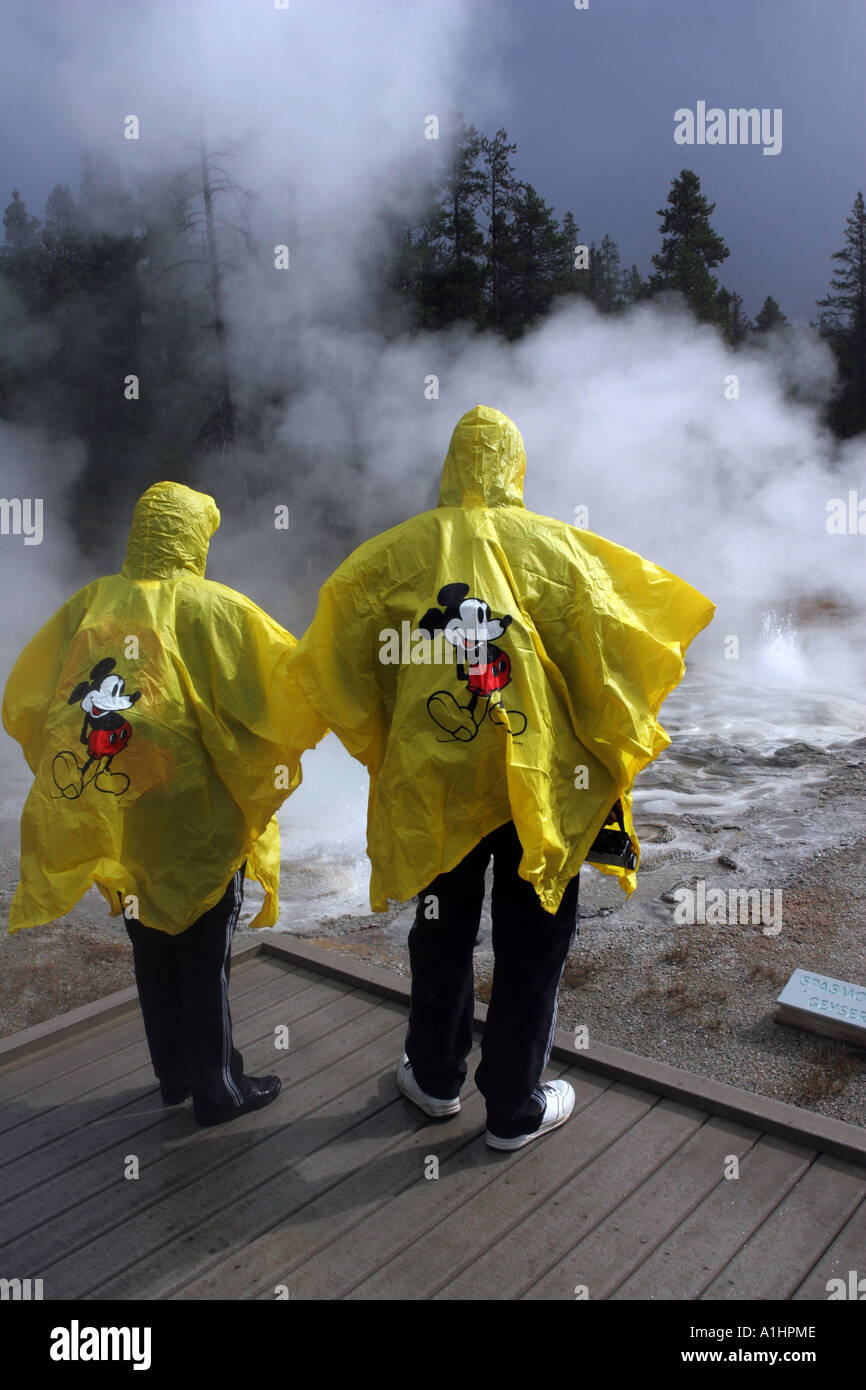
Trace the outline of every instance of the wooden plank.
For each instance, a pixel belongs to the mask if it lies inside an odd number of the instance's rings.
[[[794,1300],[828,1300],[832,1292],[836,1301],[841,1301],[842,1290],[837,1287],[828,1289],[830,1280],[843,1280],[845,1301],[850,1301],[853,1295],[860,1302],[866,1297],[866,1199],[860,1204],[827,1249],[805,1277],[792,1296]]]
[[[658,1111],[684,1104],[644,1095],[644,1116],[577,1166],[570,1142],[577,1119],[522,1152],[498,1155],[483,1145],[483,1102],[471,1086],[458,1119],[435,1125],[394,1094],[393,1076],[406,1023],[403,1009],[349,995],[357,961],[340,967],[332,986],[324,964],[298,966],[311,977],[301,990],[281,951],[257,956],[247,1022],[257,1035],[251,1055],[284,1076],[285,1090],[276,1106],[214,1131],[190,1131],[189,1111],[135,1112],[143,1097],[119,1103],[132,1078],[151,1069],[142,1064],[81,1095],[77,1106],[59,1103],[16,1129],[78,1111],[73,1129],[39,1130],[39,1143],[2,1169],[29,1187],[23,1206],[0,1202],[0,1215],[14,1211],[13,1240],[1,1248],[5,1262],[44,1278],[47,1297],[273,1297],[273,1284],[286,1282],[297,1297],[573,1297],[572,1256],[595,1249],[600,1283],[589,1296],[634,1297],[666,1269],[682,1281],[689,1247],[695,1253],[685,1281],[693,1291],[707,1254],[716,1258],[702,1296],[742,1298],[730,1276],[762,1298],[799,1296],[799,1288],[820,1287],[823,1257],[837,1246],[836,1263],[852,1260],[866,1198],[866,1172],[831,1157],[813,1164],[764,1137],[743,1160],[742,1174],[757,1175],[735,1223],[724,1178],[706,1186],[726,1122],[698,1114],[693,1138],[655,1165],[632,1167],[637,1189],[623,1187],[628,1165],[618,1148]],[[392,1021],[365,1041],[334,1028],[304,1042],[304,1031],[318,1027],[323,1003],[296,1017],[291,1010],[333,993],[335,1009],[352,996],[360,1019],[389,1008]],[[585,1059],[563,1037],[586,1111],[616,1104],[606,1065],[620,1066],[627,1053],[580,1072]],[[23,1054],[25,1068],[100,1041],[93,1026]],[[783,1106],[778,1122],[810,1135],[824,1118]],[[129,1152],[146,1155],[139,1182],[117,1183],[122,1159]],[[291,1028],[292,1049],[274,1062],[274,1013]],[[709,1102],[737,1107],[764,1099],[724,1086]],[[789,1223],[804,1226],[783,1271],[774,1270]],[[575,1248],[572,1210],[592,1205],[591,1222]],[[441,1179],[428,1182],[419,1170],[426,1153],[441,1157]],[[84,1082],[101,1055],[94,1050],[72,1073]],[[101,1060],[110,1067],[125,1050],[131,1067],[137,1047],[130,1042]],[[788,1292],[764,1293],[767,1265]],[[635,1230],[642,1264],[626,1263]],[[389,998],[407,997],[409,981],[386,991]],[[824,1166],[816,1193],[807,1185],[812,1170]],[[823,1131],[822,1141],[847,1145],[847,1137]],[[232,1007],[241,1046],[247,1051],[232,990]],[[587,1176],[596,1178],[591,1204],[585,1200]],[[110,1022],[100,1040],[133,1020]],[[699,1090],[709,1079],[679,1074]],[[642,1075],[657,1066],[632,1057]],[[293,1063],[311,1068],[300,1084]],[[359,1091],[371,1096],[359,1110]]]
[[[289,1258],[293,1259],[292,1233],[295,1225],[291,1211],[293,1199],[305,1200],[295,1178],[296,1164],[312,1155],[315,1161],[309,1165],[309,1173],[328,1172],[333,1159],[343,1153],[343,1171],[346,1165],[345,1154],[360,1129],[363,1146],[363,1126],[379,1112],[388,1111],[381,1121],[394,1140],[417,1120],[412,1116],[407,1117],[401,1100],[394,1101],[396,1059],[394,1041],[402,1036],[397,1029],[369,1046],[358,1060],[360,1081],[316,1107],[314,1125],[295,1125],[291,1131],[295,1144],[287,1157],[285,1136],[280,1147],[281,1171],[273,1160],[262,1164],[259,1184],[246,1185],[228,1206],[221,1226],[208,1215],[187,1230],[181,1240],[154,1252],[152,1259],[93,1291],[99,1297],[129,1297],[133,1296],[164,1297],[177,1285],[179,1268],[190,1278],[214,1266],[215,1258],[237,1257],[249,1238],[250,1210],[246,1198],[254,1200],[253,1218],[273,1224],[275,1214],[284,1220]],[[368,1090],[370,1096],[362,1110],[358,1109],[358,1090]],[[390,1181],[387,1194],[394,1199]],[[390,1200],[383,1211],[391,1212]],[[451,1128],[450,1120],[440,1127]]]
[[[604,1152],[558,1196],[560,1216],[558,1229],[551,1234],[547,1253],[539,1246],[522,1265],[522,1289],[514,1294],[530,1300],[573,1299],[576,1285],[587,1286],[590,1299],[601,1298],[605,1279],[611,1279],[605,1241],[612,1239],[616,1247],[613,1257],[618,1269],[621,1265],[623,1241],[633,1252],[640,1249],[640,1233],[632,1241],[627,1229],[623,1237],[623,1222],[646,1220],[642,1212],[643,1195],[654,1181],[663,1193],[670,1183],[678,1158],[698,1141],[700,1158],[692,1151],[692,1165],[705,1175],[707,1150],[722,1142],[721,1136],[701,1141],[701,1134],[711,1117],[705,1112],[666,1098]],[[752,1141],[742,1138],[738,1142],[746,1144]]]
[[[144,1030],[136,991],[126,1016],[119,1016],[109,1011],[108,1020],[103,1027],[93,1027],[88,1033],[61,1039],[40,1049],[29,1047],[20,1062],[10,1062],[0,1075],[0,1099],[4,1103],[21,1095],[31,1093],[48,1080],[54,1080],[61,1076],[69,1076],[73,1085],[73,1073],[90,1061],[130,1046],[139,1046],[144,1037]],[[263,982],[272,978],[280,968],[267,962],[251,962],[237,981],[232,977],[230,991],[230,1005],[233,1015],[241,1016]],[[322,977],[308,971],[306,976],[310,982]],[[0,1120],[0,1131],[6,1127],[3,1116]],[[284,978],[293,978],[287,971]]]
[[[374,1226],[388,1219],[387,1209],[402,1193],[425,1180],[425,1165],[432,1154],[441,1166],[476,1140],[484,1121],[484,1101],[468,1076],[461,1093],[460,1114],[441,1120],[430,1119],[399,1094],[393,1080],[394,1101],[356,1127],[342,1144],[315,1151],[281,1175],[278,1204],[265,1184],[244,1203],[243,1216],[251,1235],[242,1247],[215,1261],[201,1275],[176,1285],[169,1296],[182,1299],[217,1299],[254,1298],[273,1299],[276,1285],[287,1285],[293,1298],[292,1270],[372,1217]],[[346,1262],[332,1253],[326,1257],[337,1283]],[[470,1078],[481,1056],[477,1046],[467,1059]]]
[[[142,1090],[156,1092],[155,1078],[142,1039],[139,1043],[100,1056],[75,1072],[70,1079],[60,1077],[37,1088],[27,1098],[9,1102],[6,1108],[7,1127],[2,1140],[3,1165],[32,1151],[84,1125],[92,1125],[117,1116],[117,1112],[140,1104],[141,1096],[128,1093]],[[260,1040],[273,1031],[266,1008],[238,1025],[238,1041],[243,1046],[245,1037]],[[283,993],[297,998],[313,986],[303,979],[283,986],[280,981],[272,982],[277,1000]],[[265,992],[259,989],[253,993],[253,1000],[262,999]],[[280,1022],[285,1021],[281,1007]]]
[[[827,1155],[820,1155],[772,1214],[758,1229],[701,1295],[702,1300],[746,1299],[775,1300],[790,1299],[803,1280],[843,1228],[866,1194],[866,1176],[860,1168]]]
[[[509,1153],[488,1149],[480,1137],[472,1155],[473,1168],[456,1175],[449,1171],[447,1189],[429,1198],[430,1216],[436,1223],[419,1238],[410,1219],[403,1220],[402,1243],[391,1255],[388,1246],[395,1244],[385,1224],[383,1230],[389,1245],[377,1240],[378,1267],[347,1293],[352,1299],[428,1298],[523,1217],[527,1210],[539,1208],[564,1181],[606,1149],[612,1139],[627,1130],[657,1102],[646,1093],[615,1086],[593,1096],[583,1090],[583,1102],[567,1124],[526,1148]],[[301,1288],[307,1287],[307,1270],[300,1270]]]
[[[337,950],[325,950],[288,934],[275,934],[262,943],[263,953],[299,967],[316,970],[329,976],[409,1006],[411,994],[411,980]],[[486,1006],[476,1006],[476,1021],[481,1007],[481,1019],[486,1016]]]
[[[701,1108],[773,1134],[866,1166],[866,1128],[797,1108],[594,1041],[588,1051],[575,1052],[571,1034],[557,1029],[552,1056],[609,1079],[621,1080]],[[410,982],[386,971],[312,946],[308,942],[275,932],[244,950],[298,965],[369,989],[393,999],[408,1002]],[[476,1027],[482,1025],[487,1014],[484,1005],[475,1006]],[[58,1021],[38,1028],[56,1029]],[[100,1004],[87,1009],[99,1011]]]
[[[292,1199],[295,1163],[315,1152],[321,1163],[328,1150],[351,1144],[360,1123],[394,1104],[371,1074],[386,1068],[393,1075],[395,1056],[399,1054],[404,1025],[402,1021],[377,1037],[354,1047],[348,1060],[344,1055],[291,1092],[284,1107],[291,1124],[277,1131],[272,1127],[255,1149],[237,1155],[225,1169],[209,1174],[206,1181],[185,1188],[175,1209],[182,1220],[165,1223],[165,1207],[174,1203],[174,1196],[161,1204],[156,1218],[164,1240],[155,1244],[152,1230],[141,1229],[143,1240],[134,1263],[127,1261],[88,1290],[89,1296],[101,1298],[165,1298],[177,1284],[180,1269],[189,1278],[213,1264],[214,1256],[242,1249],[250,1235],[245,1215],[249,1200],[260,1209],[263,1185],[270,1185],[271,1217]],[[138,1224],[125,1223],[124,1242],[139,1235]],[[379,1001],[377,1011],[387,1008],[390,1001]],[[368,1096],[359,1110],[359,1094]]]
[[[565,1258],[526,1293],[528,1298],[573,1298],[576,1286],[585,1287],[591,1300],[608,1299],[620,1283],[721,1180],[725,1158],[732,1153],[741,1157],[757,1141],[757,1132],[704,1112],[691,1112],[702,1115],[702,1123],[663,1163],[648,1170],[644,1179],[570,1250]]]
[[[122,1135],[143,1132],[161,1123],[167,1115],[189,1116],[191,1103],[182,1108],[165,1107],[154,1084],[149,1063],[144,1063],[139,1070],[93,1093],[77,1106],[59,1106],[48,1112],[43,1121],[36,1117],[29,1126],[12,1132],[11,1139],[24,1136],[18,1147],[26,1150],[16,1159],[10,1157],[2,1170],[3,1194],[10,1197],[106,1148]],[[266,1020],[256,1037],[238,1036],[244,1050],[247,1074],[261,1074],[274,1069],[273,1030]],[[322,1002],[312,1000],[310,1009],[322,1008]],[[186,1130],[191,1122],[187,1119],[181,1127]],[[28,1135],[31,1143],[23,1143]]]
[[[131,1005],[137,1005],[137,989],[133,985],[125,989],[9,1036],[0,1040],[0,1068],[21,1061],[33,1050],[41,1052],[44,1046],[53,1045],[59,1048],[64,1046],[74,1037],[100,1027],[114,1018],[128,1013]],[[238,973],[262,950],[257,943],[232,955],[232,975],[237,967]]]
[[[759,1130],[839,1157],[846,1161],[866,1165],[866,1128],[794,1106],[694,1073],[595,1041],[585,1050],[575,1051],[572,1034],[557,1030],[551,1055],[596,1074],[632,1084]]]
[[[87,1207],[75,1211],[66,1255],[50,1264],[41,1255],[36,1263],[45,1281],[46,1297],[148,1298],[159,1280],[177,1276],[178,1264],[187,1270],[197,1248],[197,1230],[203,1219],[224,1212],[226,1232],[234,1232],[233,1213],[240,1199],[300,1155],[333,1140],[358,1120],[357,1091],[372,1065],[394,1055],[405,1029],[405,1020],[388,1001],[380,1001],[362,1015],[310,1045],[303,1063],[310,1074],[298,1084],[289,1060],[273,1067],[288,1083],[279,1103],[217,1129],[192,1133],[135,1184],[124,1184],[107,1224],[96,1209],[91,1215],[99,1224],[95,1236],[80,1224]],[[332,1104],[336,1113],[330,1122],[299,1124],[301,1116]],[[246,1233],[240,1229],[235,1237],[242,1242]],[[199,1256],[213,1258],[210,1247]],[[364,1109],[382,1108],[374,1102]]]
[[[587,1050],[575,1050],[572,1033],[556,1029],[551,1057],[594,1074],[642,1088],[734,1121],[866,1166],[866,1128],[818,1114],[593,1040]],[[411,982],[363,962],[334,959],[336,953],[311,946],[308,942],[274,936],[263,942],[262,950],[355,982],[389,997],[409,1002]],[[475,1004],[475,1026],[482,1027],[486,1017],[486,1005]]]
[[[251,1280],[250,1297],[272,1298],[275,1284],[287,1284],[291,1297],[332,1299],[344,1296],[352,1286],[380,1265],[383,1248],[399,1249],[411,1242],[461,1199],[453,1193],[453,1184],[465,1175],[478,1177],[479,1166],[491,1152],[482,1144],[486,1104],[469,1079],[463,1088],[461,1113],[442,1121],[426,1120],[420,1132],[412,1131],[418,1111],[407,1101],[398,1099],[394,1123],[399,1137],[386,1165],[359,1167],[339,1185],[302,1212],[303,1227],[296,1218],[267,1234],[255,1247],[256,1253],[266,1255],[266,1264],[245,1266]],[[434,1157],[439,1164],[439,1178],[430,1178],[428,1164]],[[220,1269],[213,1272],[213,1287],[219,1288]],[[473,1053],[468,1061],[473,1072],[477,1058]],[[316,1220],[308,1234],[306,1222]]]
[[[92,1164],[112,1189],[117,1186],[118,1165],[128,1151],[136,1152],[154,1183],[166,1172],[158,1166],[164,1161],[179,1172],[179,1181],[190,1161],[185,1152],[197,1137],[221,1132],[200,1130],[195,1124],[189,1107],[168,1109],[160,1104],[157,1116],[152,1110],[129,1110],[115,1119],[124,1123],[121,1133],[119,1124],[86,1127],[29,1157],[43,1186],[53,1174],[59,1177],[65,1172],[81,1173],[80,1164]],[[333,987],[330,1004],[320,999],[308,1020],[300,1022],[306,1038],[302,1044],[297,1038],[293,1050],[282,1058],[284,1067],[291,1061],[291,1075],[296,1078],[315,1073],[321,1059],[321,1048],[316,1045],[334,1030],[348,1025],[370,1012],[374,1005],[368,997],[339,984]],[[102,1206],[95,1200],[92,1212],[76,1216],[74,1209],[63,1224],[70,1229],[60,1240],[58,1251],[63,1252],[77,1233],[98,1229],[100,1219],[111,1224],[110,1200]],[[266,1060],[273,1071],[273,1048],[269,1036],[259,1044],[260,1056],[251,1053],[252,1060]],[[15,1173],[18,1183],[30,1186],[25,1161]],[[28,1196],[22,1198],[25,1214],[29,1210]],[[135,1134],[135,1148],[130,1148],[131,1135]],[[48,1232],[46,1240],[56,1233]]]
[[[95,1030],[84,1039],[70,1041],[59,1054],[52,1048],[45,1056],[35,1056],[20,1068],[23,1088],[8,1076],[10,1094],[4,1097],[4,1105],[24,1095],[33,1100],[44,1100],[44,1087],[64,1085],[64,1096],[71,1098],[85,1090],[81,1075],[87,1067],[123,1053],[136,1055],[146,1043],[140,1010],[136,1007],[135,1013],[127,1022],[107,1024],[105,1031]],[[240,1022],[260,1011],[266,1003],[279,997],[282,991],[289,997],[320,981],[321,977],[312,972],[294,977],[264,965],[261,976],[251,972],[245,990],[229,993],[233,1021]],[[140,1065],[137,1055],[135,1065]]]
[[[157,1098],[145,1109],[126,1110],[100,1133],[92,1128],[81,1129],[7,1167],[3,1172],[0,1229],[6,1242],[103,1192],[108,1205],[100,1208],[100,1217],[110,1219],[111,1191],[117,1184],[125,1156],[132,1151],[150,1172],[163,1157],[167,1143],[189,1139],[193,1123],[190,1107],[166,1109]],[[305,990],[303,1011],[298,997],[292,1021],[294,1043],[290,1051],[298,1068],[302,1068],[304,1047],[333,1029],[372,1008],[369,997],[349,990],[345,984],[322,982]],[[265,1033],[263,1045],[246,1051],[248,1063],[255,1069],[248,1074],[258,1074],[273,1066],[274,1056],[269,1033]],[[304,1045],[299,1045],[296,1030],[302,1026]]]
[[[572,1298],[575,1282],[588,1283],[588,1261],[574,1259],[574,1247],[582,1232],[593,1232],[610,1212],[617,1214],[636,1188],[640,1190],[648,1177],[673,1154],[677,1155],[707,1120],[704,1113],[672,1101],[655,1101],[629,1127],[611,1134],[608,1142],[560,1182],[543,1205],[517,1203],[518,1209],[507,1233],[497,1240],[495,1226],[488,1250],[455,1266],[455,1276],[439,1285],[438,1298],[516,1299],[553,1271],[547,1297]],[[596,1290],[597,1279],[594,1275],[589,1296],[600,1297]],[[543,1164],[545,1156],[539,1147],[537,1163]],[[608,1220],[608,1230],[617,1229],[615,1220]],[[545,1174],[536,1181],[541,1193]],[[567,1126],[558,1132],[567,1138]],[[605,1097],[613,1099],[616,1088]],[[649,1098],[651,1093],[636,1093]]]
[[[419,1242],[424,1253],[435,1248],[438,1223],[456,1209],[462,1209],[477,1191],[482,1188],[504,1156],[487,1148],[483,1140],[486,1110],[483,1098],[473,1087],[457,1119],[424,1131],[427,1147],[415,1154],[401,1153],[400,1174],[404,1180],[387,1203],[340,1230],[334,1227],[332,1239],[309,1255],[300,1250],[285,1259],[281,1280],[289,1285],[292,1297],[307,1299],[343,1299],[367,1279],[374,1276],[385,1261]],[[594,1080],[581,1084],[577,1104],[584,1109],[599,1093],[600,1083]],[[439,1160],[439,1179],[426,1179],[420,1158],[432,1155]],[[513,1167],[518,1168],[528,1149],[511,1155]],[[416,1297],[410,1278],[405,1298]],[[556,1063],[547,1075],[552,1079],[561,1071]]]
[[[10,1078],[16,1079],[21,1068],[32,1055],[41,1058],[50,1054],[61,1059],[71,1043],[79,1043],[113,1025],[123,1026],[138,1013],[138,995],[136,986],[130,986],[0,1040],[0,1087]]]
[[[814,1161],[817,1152],[775,1137],[764,1135],[741,1159],[738,1179],[723,1179],[696,1209],[665,1239],[609,1297],[619,1300],[639,1300],[643,1299],[696,1300],[781,1201]]]
[[[507,1298],[511,1284],[525,1282],[525,1258],[530,1261],[540,1237],[543,1246],[562,1237],[564,1212],[571,1220],[571,1195],[582,1186],[582,1176],[660,1104],[650,1093],[614,1084],[582,1113],[525,1151],[518,1167],[508,1161],[515,1155],[502,1155],[484,1188],[438,1226],[423,1252],[415,1244],[352,1293],[353,1298],[407,1297],[397,1292],[414,1262],[413,1297],[478,1298]],[[531,1241],[529,1251],[521,1237],[513,1236],[517,1229]],[[545,1269],[551,1260],[549,1249],[544,1253]],[[543,1225],[546,1239],[538,1235]]]

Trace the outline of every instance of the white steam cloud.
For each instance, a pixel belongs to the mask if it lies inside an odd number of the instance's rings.
[[[361,5],[290,0],[289,8],[213,0],[205,4],[76,5],[52,10],[50,58],[45,29],[27,6],[5,19],[11,82],[35,86],[44,105],[46,131],[61,127],[145,186],[157,171],[195,164],[200,120],[210,149],[231,149],[231,170],[254,197],[249,209],[260,258],[244,262],[229,291],[232,367],[240,397],[287,392],[288,405],[273,408],[257,469],[270,486],[285,486],[293,528],[279,553],[271,536],[231,525],[237,461],[210,464],[200,478],[223,510],[224,531],[215,539],[209,573],[267,603],[286,626],[300,634],[311,616],[310,588],[326,576],[317,542],[335,508],[352,519],[351,545],[435,502],[441,463],[458,416],[477,403],[495,406],[516,420],[527,447],[526,503],[535,511],[569,520],[585,505],[589,527],[681,575],[716,601],[720,614],[694,650],[718,661],[726,634],[739,635],[766,678],[855,688],[861,678],[843,614],[861,607],[862,537],[827,533],[827,502],[864,485],[864,443],[838,445],[819,423],[819,407],[834,385],[830,352],[805,328],[788,340],[737,353],[674,307],[645,306],[621,318],[602,318],[582,302],[565,305],[517,345],[458,329],[440,335],[384,336],[367,272],[388,213],[416,206],[437,148],[423,136],[425,116],[439,115],[444,142],[469,73],[478,105],[499,79],[468,41],[476,14],[467,3]],[[67,533],[59,529],[29,558],[28,600],[6,632],[15,650],[79,582]],[[33,495],[47,470],[67,487],[81,463],[79,445],[49,446],[31,431],[2,427],[3,495]],[[803,599],[837,605],[807,639],[795,635]],[[303,476],[290,476],[285,459],[300,445],[313,464]],[[18,564],[10,536],[1,538],[4,583]],[[275,270],[272,250],[283,243],[290,249],[290,270]],[[131,113],[140,120],[140,140],[123,139],[123,121]],[[424,397],[428,377],[438,377],[438,400]],[[738,376],[738,398],[729,399],[731,374]]]

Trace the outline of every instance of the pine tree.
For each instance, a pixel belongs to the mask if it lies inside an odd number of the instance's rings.
[[[648,293],[647,283],[642,279],[637,265],[633,264],[629,271],[623,272],[621,279],[620,296],[626,305],[636,304],[646,298]]]
[[[589,257],[588,297],[596,306],[600,312],[607,313],[616,312],[623,308],[625,303],[621,291],[622,277],[620,269],[620,255],[616,242],[606,232],[599,247],[593,241],[589,246]]]
[[[573,214],[569,211],[564,216],[561,227],[560,238],[559,270],[556,281],[556,294],[561,295],[579,295],[585,297],[589,297],[589,283],[588,246],[585,255],[577,250],[587,245],[582,242],[580,231]],[[582,269],[575,265],[575,259],[581,259]]]
[[[512,201],[513,218],[501,246],[500,327],[510,339],[519,336],[526,327],[537,321],[548,311],[556,293],[561,269],[562,237],[552,209],[530,184],[522,184]]]
[[[56,185],[50,192],[46,201],[44,220],[41,233],[41,243],[44,253],[40,265],[40,278],[42,283],[45,307],[50,308],[61,300],[76,293],[81,283],[85,254],[85,233],[83,211],[67,185]]]
[[[613,313],[625,307],[621,292],[620,254],[617,244],[611,236],[606,233],[596,253],[596,263],[594,281],[594,301],[601,313]]]
[[[731,311],[732,295],[725,287],[721,287],[716,296],[716,306],[715,321],[721,329],[724,336],[730,342],[731,330]]]
[[[866,429],[866,208],[862,192],[858,191],[850,215],[846,220],[845,246],[831,258],[841,263],[841,269],[831,280],[831,289],[837,291],[816,302],[822,310],[819,320],[819,331],[829,342],[837,358],[841,381],[840,389],[830,404],[827,414],[828,421],[835,432],[843,437],[850,437]]]
[[[653,295],[665,290],[674,290],[682,293],[700,321],[717,322],[726,315],[717,300],[717,281],[709,272],[729,255],[728,249],[710,226],[709,218],[715,208],[715,203],[709,204],[701,193],[699,176],[690,170],[682,170],[679,179],[674,179],[668,198],[669,208],[657,210],[662,219],[660,230],[664,238],[661,251],[651,258],[658,272],[650,277],[650,290]]]
[[[13,189],[12,201],[5,210],[3,220],[7,253],[12,256],[33,248],[36,243],[36,235],[41,221],[27,213],[26,206],[21,197],[18,189]]]
[[[754,327],[756,333],[764,334],[774,327],[787,324],[788,320],[781,310],[778,304],[772,296],[767,296],[762,307],[755,320]]]
[[[404,311],[405,325],[411,328],[426,328],[431,326],[424,321],[421,301],[422,251],[419,232],[416,240],[416,228],[408,217],[397,215],[386,209],[380,215],[386,249],[383,253],[383,261],[381,273],[382,283],[376,296],[377,317],[383,325],[388,321],[388,327],[382,327],[387,336],[391,329],[392,305],[389,296],[393,296]]]
[[[56,185],[50,192],[46,201],[45,216],[42,232],[42,242],[45,247],[69,247],[82,240],[83,232],[83,217],[81,208],[67,185]]]
[[[485,175],[478,165],[484,142],[474,126],[467,126],[458,112],[441,187],[440,201],[422,235],[422,264],[426,277],[423,286],[429,327],[437,327],[460,321],[481,324],[484,316],[483,294],[484,272],[482,261],[484,238],[477,222],[477,214],[484,193]]]
[[[3,219],[5,234],[4,243],[0,247],[0,272],[27,310],[41,309],[43,295],[42,282],[43,268],[41,263],[42,253],[38,232],[41,220],[28,213],[18,189],[13,189],[12,201],[6,208]],[[10,386],[3,387],[4,399],[9,400]]]
[[[516,151],[516,144],[508,144],[506,131],[501,127],[492,140],[485,138],[481,146],[486,173],[483,204],[488,220],[488,233],[486,247],[490,289],[489,304],[489,321],[496,330],[502,326],[500,300],[503,263],[507,255],[508,232],[519,185],[508,157]]]
[[[56,185],[47,197],[43,223],[29,215],[17,195],[6,218],[8,238],[0,270],[15,288],[28,325],[42,330],[43,348],[39,356],[18,364],[15,373],[0,383],[5,413],[24,423],[36,421],[46,432],[74,436],[84,443],[86,459],[74,496],[76,533],[81,544],[99,549],[112,543],[113,516],[100,501],[108,489],[118,490],[118,460],[123,460],[122,476],[139,478],[143,459],[149,464],[160,447],[149,412],[153,397],[145,389],[141,400],[131,403],[124,396],[125,377],[132,372],[153,386],[152,359],[141,350],[143,278],[139,272],[141,238],[131,233],[121,238],[102,235],[88,226],[85,208],[67,185]]]
[[[737,346],[746,339],[753,328],[744,312],[744,302],[742,297],[736,290],[731,296],[729,340],[733,346]]]

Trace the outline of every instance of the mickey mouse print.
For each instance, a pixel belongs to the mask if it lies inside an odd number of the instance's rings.
[[[124,773],[110,771],[113,758],[126,747],[132,735],[132,727],[123,712],[130,709],[140,697],[141,691],[126,695],[124,679],[114,672],[115,658],[108,657],[99,661],[90,672],[90,679],[79,683],[68,697],[68,705],[79,703],[84,715],[80,738],[87,751],[87,757],[81,766],[73,750],[63,750],[56,754],[52,762],[52,778],[61,795],[68,799],[77,799],[91,781],[98,791],[118,796],[122,795],[130,786],[129,777]]]
[[[454,649],[457,657],[456,675],[466,686],[470,699],[462,705],[451,691],[438,690],[427,699],[427,710],[432,720],[447,736],[439,742],[455,740],[468,742],[474,739],[486,718],[516,739],[528,727],[525,715],[519,711],[503,708],[502,692],[511,682],[511,658],[493,642],[503,636],[512,621],[512,615],[493,616],[490,606],[484,599],[470,595],[468,584],[458,582],[447,584],[440,589],[437,598],[440,608],[430,607],[418,622],[417,627],[432,639],[439,632]]]

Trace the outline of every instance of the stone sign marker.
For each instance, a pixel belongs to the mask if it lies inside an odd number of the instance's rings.
[[[866,985],[859,985],[801,969],[795,969],[778,999],[775,1017],[777,1021],[801,1027],[866,1048]]]

